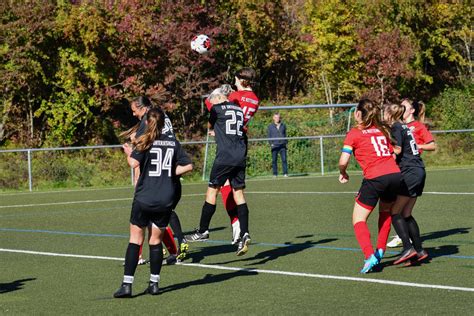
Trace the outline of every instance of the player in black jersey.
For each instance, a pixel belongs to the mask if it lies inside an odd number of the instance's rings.
[[[394,264],[398,264],[407,261],[412,258],[416,258],[417,261],[425,260],[428,256],[427,252],[423,249],[418,225],[411,213],[411,208],[404,208],[409,204],[414,204],[418,196],[421,196],[424,188],[426,175],[424,164],[420,156],[419,150],[414,137],[409,127],[402,122],[402,117],[405,109],[402,105],[393,104],[384,106],[384,118],[387,124],[391,125],[391,134],[397,144],[394,148],[397,164],[399,165],[402,175],[402,180],[399,194],[392,207],[392,223],[398,235],[402,239],[403,245],[403,250],[401,254]]]
[[[189,246],[183,234],[181,224],[178,215],[173,207],[173,212],[170,219],[170,224],[172,231],[167,227],[163,241],[170,255],[165,262],[167,264],[172,264],[184,259],[189,249]],[[133,113],[141,122],[122,134],[133,139],[137,138],[143,134],[146,128],[146,123],[147,113],[153,106],[148,97],[141,96],[134,99],[131,103],[131,109]],[[164,111],[164,126],[161,133],[171,138],[175,138],[173,127],[171,121]],[[177,190],[175,205],[177,205],[181,197],[181,183],[179,177],[175,178],[176,192]],[[137,182],[140,172],[139,168],[135,168],[134,173],[134,182]],[[142,252],[140,248],[140,256],[139,265],[148,262],[142,258]],[[176,235],[178,242],[179,252],[174,239],[174,235]]]
[[[144,243],[145,229],[148,228],[148,239],[150,255],[150,282],[147,291],[153,295],[158,294],[159,289],[158,285],[163,258],[162,238],[165,230],[169,223],[170,218],[176,199],[176,187],[174,178],[192,170],[192,165],[190,160],[182,149],[180,143],[175,139],[161,134],[164,124],[164,112],[158,109],[150,109],[147,114],[145,132],[133,142],[134,149],[126,143],[123,148],[127,156],[127,161],[132,168],[140,167],[140,175],[136,185],[130,220],[130,240],[126,251],[123,284],[115,293],[114,298],[131,297],[133,279],[138,262],[140,245]]]
[[[250,239],[248,224],[249,211],[243,193],[245,186],[246,154],[246,144],[243,131],[244,115],[241,107],[228,101],[226,94],[219,88],[212,92],[208,99],[212,105],[210,110],[209,125],[210,129],[214,131],[217,145],[216,157],[211,170],[209,185],[206,195],[206,200],[203,206],[201,216],[199,228],[189,238],[195,240],[202,240],[208,238],[210,221],[216,209],[216,198],[221,187],[229,180],[233,190],[233,194],[237,207],[237,211],[241,229],[240,236],[240,240],[238,244],[237,255],[244,255],[248,250]]]

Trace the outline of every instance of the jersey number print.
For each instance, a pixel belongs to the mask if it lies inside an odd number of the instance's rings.
[[[156,158],[151,158],[151,165],[157,166],[155,170],[149,170],[149,177],[159,177],[162,175],[162,171],[164,170],[168,171],[168,177],[172,177],[172,161],[174,154],[174,148],[167,148],[163,158],[162,148],[152,148],[150,151],[150,155],[155,155]]]
[[[231,135],[236,135],[241,136],[243,135],[242,128],[244,119],[243,118],[243,112],[226,111],[224,116],[229,117],[226,121],[226,134]]]
[[[377,155],[377,156],[381,157],[386,156],[390,156],[390,152],[388,147],[387,144],[387,140],[385,136],[372,136],[371,138],[371,142]]]

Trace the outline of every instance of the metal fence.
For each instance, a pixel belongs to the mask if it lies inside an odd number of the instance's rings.
[[[133,172],[128,166],[121,149],[121,145],[111,145],[109,146],[94,146],[0,150],[0,190],[28,190],[61,187],[87,187],[128,185],[132,183]],[[322,175],[329,172],[337,171],[339,154],[344,135],[320,135],[316,136],[287,137],[289,174],[303,174],[318,173]],[[439,146],[438,152],[433,154],[424,154],[424,158],[428,165],[437,165],[442,164],[455,165],[460,158],[464,163],[473,164],[472,139],[474,129],[462,130],[432,131]],[[247,170],[248,177],[271,175],[271,152],[268,138],[249,139]],[[215,155],[215,143],[209,140],[203,141],[182,142],[183,147],[192,157],[196,171],[190,176],[197,180],[207,178]],[[353,160],[350,169],[358,169]]]

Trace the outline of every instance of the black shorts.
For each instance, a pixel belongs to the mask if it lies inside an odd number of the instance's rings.
[[[395,201],[399,191],[401,179],[401,173],[392,173],[375,178],[371,179],[363,179],[361,186],[358,193],[356,197],[356,203],[365,208],[369,210],[373,210],[377,204],[379,199],[384,202],[391,202]]]
[[[414,167],[412,168],[408,168],[402,171],[402,180],[399,195],[411,197],[416,197],[421,196],[425,185],[426,173],[424,168]]]
[[[160,208],[152,208],[145,205],[134,199],[132,205],[130,220],[131,224],[141,227],[146,227],[152,224],[156,226],[161,229],[165,229],[169,223],[172,210],[171,208],[164,209]]]
[[[246,166],[228,166],[224,165],[214,164],[210,174],[209,187],[215,188],[216,187],[222,187],[228,179],[231,185],[235,189],[245,189],[245,174]]]

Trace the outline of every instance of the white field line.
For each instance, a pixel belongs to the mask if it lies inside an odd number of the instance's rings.
[[[319,274],[304,273],[261,269],[253,269],[223,266],[219,265],[211,265],[191,263],[181,263],[178,265],[185,266],[220,270],[233,271],[252,272],[262,274],[269,274],[300,277],[326,279],[372,283],[410,287],[425,288],[445,290],[469,292],[474,292],[474,288],[449,286],[442,285],[426,284],[406,282],[367,278],[342,276]],[[116,257],[81,255],[45,252],[31,251],[27,250],[9,249],[0,248],[0,252],[16,253],[61,257],[107,260],[122,261],[125,259]]]
[[[129,189],[134,189],[131,185],[127,186],[110,187],[100,188],[89,188],[73,189],[42,191],[24,192],[4,193],[0,193],[0,197],[3,196],[26,195],[29,194],[41,194],[58,193],[77,192],[100,191],[114,190]],[[284,178],[281,177],[276,179],[272,177],[265,177],[253,179],[246,179],[247,182],[277,181],[282,180],[282,181],[320,178],[333,177],[339,174],[336,172],[328,172],[324,175],[316,174],[311,174],[307,176],[302,177],[298,176],[294,177]],[[432,169],[428,168],[427,171],[431,172],[454,171],[468,170],[469,171],[473,170],[473,168],[446,168]],[[207,184],[206,180],[201,182],[191,183],[183,183],[182,186],[192,186],[197,185],[201,186]],[[359,175],[362,174],[361,171],[351,171],[351,174]]]
[[[131,198],[118,198],[116,199],[87,200],[72,201],[62,202],[40,203],[34,204],[10,205],[6,205],[0,206],[0,209],[13,208],[32,207],[45,206],[62,205],[66,205],[88,203],[102,203],[107,202],[128,201],[133,199]],[[322,195],[329,194],[327,195],[350,194],[356,194],[356,191],[290,191],[249,191],[244,194],[268,194],[266,195],[275,194],[300,194],[304,195],[307,194]],[[423,192],[424,194],[441,195],[474,195],[474,192]],[[204,193],[196,193],[194,194],[183,194],[182,197],[204,196]]]

